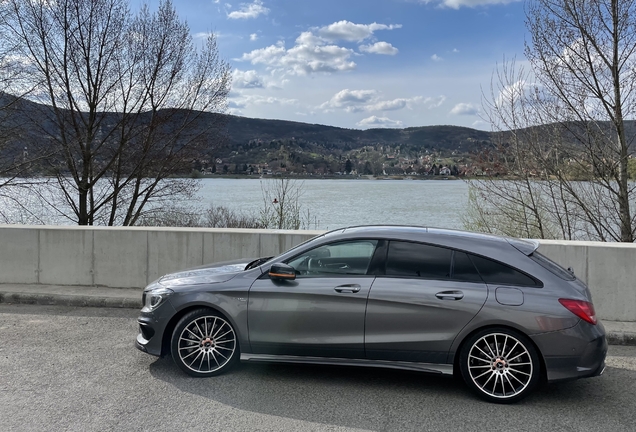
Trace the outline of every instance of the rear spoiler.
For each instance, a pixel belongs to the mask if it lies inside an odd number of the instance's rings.
[[[540,244],[537,240],[524,239],[510,238],[506,238],[509,244],[511,245],[521,252],[528,256],[537,250]]]

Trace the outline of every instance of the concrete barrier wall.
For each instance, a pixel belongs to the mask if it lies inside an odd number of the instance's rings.
[[[148,228],[102,227],[13,226],[0,225],[0,283],[103,286],[127,288],[141,288],[164,274],[209,263],[248,257],[258,257],[275,255],[318,234],[323,231],[295,231],[228,229]]]
[[[141,288],[164,274],[209,263],[246,257],[258,257],[275,255],[318,234],[323,231],[294,231],[231,229],[93,227],[0,225],[0,283],[57,285],[102,286],[128,288]],[[603,320],[636,321],[636,244],[558,241],[541,241],[540,251],[563,266],[573,268],[577,276],[590,286],[598,316]]]
[[[542,240],[539,251],[564,267],[571,267],[578,278],[584,281],[590,287],[596,312],[600,319],[620,321],[636,321],[636,244],[624,243],[583,242]]]

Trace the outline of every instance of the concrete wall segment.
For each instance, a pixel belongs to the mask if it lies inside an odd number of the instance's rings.
[[[0,225],[0,283],[123,287],[128,288],[140,288],[165,273],[225,260],[276,255],[324,231],[300,231],[233,229],[126,227],[32,226],[16,225]],[[598,316],[605,320],[636,321],[636,244],[541,240],[539,251],[565,267],[572,267],[577,276],[588,284],[592,293]]]
[[[585,282],[590,289],[597,315],[603,319],[619,321],[636,321],[636,244],[630,243],[612,243],[541,240],[539,251],[564,267],[572,267],[577,277]]]
[[[588,246],[588,265],[587,270],[588,274],[587,283],[592,292],[594,304],[598,315],[605,319],[619,321],[636,321],[636,247],[629,248],[604,247],[600,245]]]
[[[147,284],[166,274],[181,270],[200,266],[204,264],[203,259],[203,236],[199,233],[191,231],[172,231],[163,230],[159,231],[147,231],[148,249],[148,267],[146,283]]]
[[[149,249],[148,244],[148,230],[100,230],[94,231],[94,255],[93,259],[94,283],[99,286],[130,288],[142,288],[147,285]]]
[[[94,232],[89,230],[69,230],[40,229],[39,234],[39,283],[51,285],[95,285],[93,270],[93,260]]]
[[[15,283],[32,284],[39,283],[39,235],[40,231],[39,227],[34,227],[15,229],[10,226],[0,226],[0,283]]]

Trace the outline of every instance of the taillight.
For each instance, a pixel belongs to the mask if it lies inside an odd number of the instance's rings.
[[[580,300],[564,299],[559,299],[559,302],[566,308],[580,318],[589,323],[595,325],[597,324],[597,321],[593,304],[589,302]]]

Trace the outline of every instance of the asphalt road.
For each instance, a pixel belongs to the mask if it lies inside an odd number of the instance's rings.
[[[170,358],[160,359],[144,354],[132,347],[136,331],[136,312],[131,310],[18,305],[0,305],[0,431],[117,430],[294,431],[382,430],[409,431],[634,431],[636,427],[636,347],[610,347],[607,371],[602,377],[544,387],[520,403],[510,406],[489,404],[475,398],[458,380],[409,372],[358,368],[275,365],[240,365],[228,374],[208,379],[192,379],[179,371]]]

